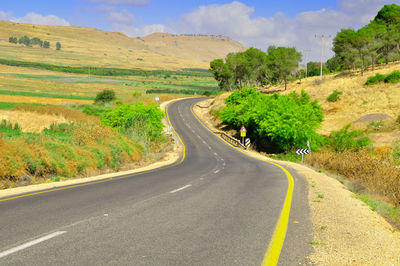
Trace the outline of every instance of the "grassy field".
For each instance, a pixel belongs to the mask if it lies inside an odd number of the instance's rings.
[[[31,97],[28,102],[32,100],[36,103],[49,104],[78,103],[76,104],[88,103],[93,100],[98,92],[105,89],[110,89],[115,91],[118,99],[124,102],[135,102],[139,101],[150,102],[154,101],[156,94],[163,100],[180,97],[182,90],[192,92],[189,94],[201,94],[205,91],[212,93],[216,93],[218,89],[217,84],[212,77],[205,75],[195,76],[197,75],[186,75],[157,74],[149,76],[144,75],[109,77],[105,77],[80,74],[69,74],[51,71],[0,65],[0,102],[27,102],[27,96]],[[153,94],[146,93],[146,91],[157,89],[157,93]]]

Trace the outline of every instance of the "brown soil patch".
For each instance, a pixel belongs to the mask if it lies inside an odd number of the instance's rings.
[[[33,132],[37,133],[41,132],[45,128],[49,128],[52,123],[68,123],[68,120],[61,116],[57,116],[44,114],[40,114],[32,112],[12,111],[4,110],[0,110],[0,121],[5,120],[9,121],[13,124],[17,123],[21,128],[23,132]]]

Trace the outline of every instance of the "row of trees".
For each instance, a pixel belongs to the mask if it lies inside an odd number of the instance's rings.
[[[336,56],[332,58],[326,63],[332,68],[349,69],[361,68],[361,76],[366,68],[371,65],[373,70],[376,63],[386,63],[400,59],[400,6],[395,4],[390,5],[385,5],[378,13],[374,19],[367,25],[358,30],[350,29],[343,29],[335,36],[333,43],[333,50]]]
[[[50,42],[48,41],[43,41],[39,38],[36,37],[32,38],[32,39],[27,36],[20,37],[19,39],[16,37],[11,36],[10,38],[9,36],[9,42],[11,43],[18,44],[16,43],[27,45],[25,46],[30,46],[37,45],[43,48],[50,48]],[[61,43],[59,42],[56,43],[56,48],[57,50],[61,50]]]
[[[241,88],[244,86],[263,86],[269,84],[276,84],[284,81],[286,90],[288,79],[295,73],[302,58],[302,55],[294,48],[269,46],[267,53],[255,48],[250,48],[244,52],[232,53],[228,54],[225,59],[216,59],[211,62],[209,71],[213,74],[218,83],[220,88],[224,90],[231,90],[235,88]]]

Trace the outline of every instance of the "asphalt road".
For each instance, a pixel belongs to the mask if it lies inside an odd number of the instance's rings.
[[[198,100],[192,98],[174,103],[168,109],[171,122],[186,146],[186,158],[181,164],[147,173],[35,195],[0,202],[0,265],[260,265],[269,244],[280,214],[287,190],[288,182],[286,175],[280,168],[247,156],[229,146],[204,128],[194,117],[189,107]],[[307,204],[307,187],[302,177],[292,172],[295,180],[293,201],[286,238],[279,261],[280,265],[292,265],[306,262],[305,258],[310,251],[311,229]]]

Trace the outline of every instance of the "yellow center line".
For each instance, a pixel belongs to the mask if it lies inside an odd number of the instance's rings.
[[[293,178],[289,171],[280,165],[266,160],[255,157],[232,145],[221,137],[215,133],[205,125],[193,111],[193,107],[195,103],[193,103],[190,108],[192,113],[199,123],[206,129],[226,143],[230,146],[239,151],[258,160],[271,164],[278,167],[286,174],[288,182],[288,186],[286,195],[284,203],[277,223],[273,234],[262,262],[261,266],[277,265],[283,245],[287,230],[290,212],[292,199],[293,195],[294,183]]]

